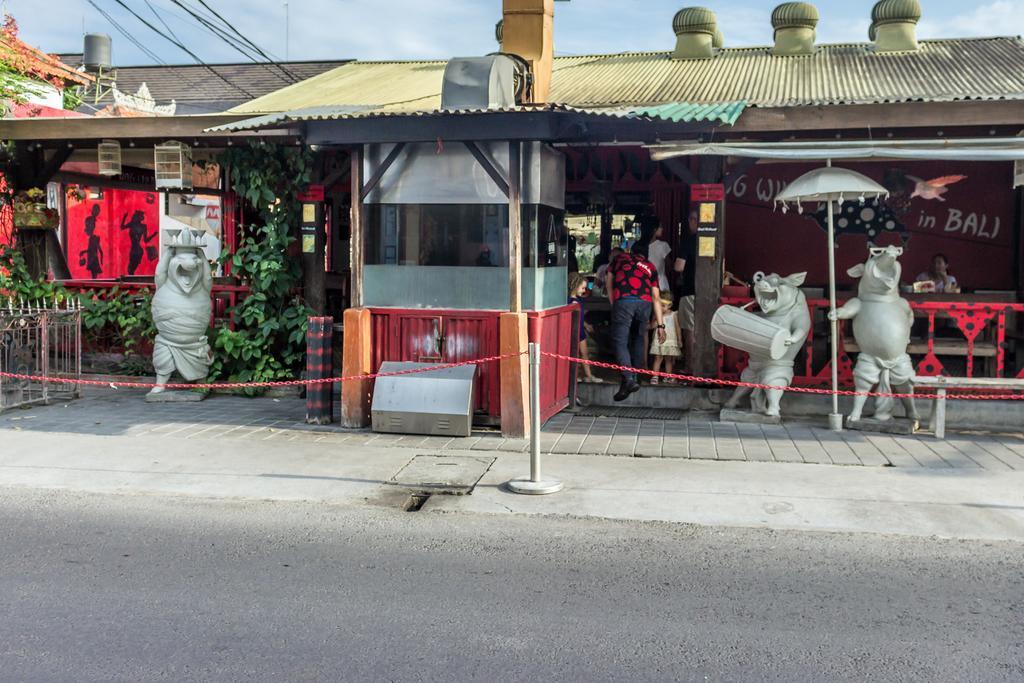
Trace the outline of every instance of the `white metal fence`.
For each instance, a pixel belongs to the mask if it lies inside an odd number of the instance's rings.
[[[75,398],[80,395],[79,385],[59,381],[61,379],[79,379],[81,375],[81,310],[77,303],[55,305],[27,302],[6,302],[6,306],[0,306],[0,371],[51,379],[17,378],[0,377],[0,412],[12,408],[36,404],[46,404],[53,400]]]

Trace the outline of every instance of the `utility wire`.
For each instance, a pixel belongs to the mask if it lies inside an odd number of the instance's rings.
[[[245,36],[227,20],[215,10],[204,0],[197,1],[210,12],[243,41],[254,49],[265,59],[279,68],[286,73],[296,82],[300,80],[297,76],[281,66],[278,62],[274,60],[256,44]]]
[[[163,18],[157,11],[153,4],[149,0],[145,0],[145,4],[148,6],[152,13],[162,25],[163,25],[173,38],[180,41],[180,39],[171,28],[168,24]]]
[[[233,83],[206,63],[197,55],[182,43],[175,39],[168,36],[136,12],[122,0],[113,0],[119,5],[125,9],[148,28],[189,55],[199,64],[203,66],[219,79],[229,86],[241,92],[251,99],[255,99],[255,96],[248,92],[243,88]]]
[[[89,4],[93,6],[109,23],[132,43],[157,64],[167,66],[165,61],[143,44],[108,13],[98,6],[94,0],[88,0]],[[188,84],[194,87],[202,87],[203,83],[180,72],[176,72],[178,76]],[[99,111],[98,108],[89,106],[95,111]]]
[[[256,64],[262,65],[272,76],[280,76],[269,67],[276,66],[282,72],[286,82],[293,83],[297,82],[294,74],[271,62],[261,61],[252,55],[253,49],[248,47],[222,29],[211,22],[205,17],[199,14],[179,0],[170,0],[197,20],[223,41],[245,57]]]
[[[165,64],[155,53],[150,50],[125,29],[110,15],[105,11],[93,0],[88,0],[89,4],[95,9],[117,30],[127,39],[146,55],[155,62],[162,65]]]

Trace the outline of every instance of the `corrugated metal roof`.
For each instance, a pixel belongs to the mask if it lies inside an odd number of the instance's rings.
[[[520,112],[555,111],[582,113],[597,116],[643,120],[660,120],[678,123],[689,122],[716,121],[732,126],[745,108],[745,102],[707,104],[671,103],[650,107],[593,107],[589,108],[555,104],[539,106],[520,106],[500,109],[424,110],[411,111],[368,105],[310,107],[291,111],[262,115],[211,128],[208,132],[233,132],[277,127],[294,122],[335,120],[380,117],[416,117],[472,115]]]
[[[672,103],[726,103],[743,101],[755,107],[1001,99],[1024,100],[1024,41],[1017,37],[1001,38],[922,40],[919,52],[876,54],[868,43],[824,45],[808,56],[774,56],[767,47],[721,49],[712,59],[672,60],[670,52],[655,52],[563,57],[555,57],[550,100],[575,107],[650,106]],[[438,109],[445,61],[354,62],[238,106],[231,112],[257,114],[319,106],[368,105],[387,111],[433,111]]]

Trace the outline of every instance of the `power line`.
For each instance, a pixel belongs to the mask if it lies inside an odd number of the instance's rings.
[[[230,81],[206,63],[197,55],[191,50],[179,41],[168,36],[136,12],[122,0],[114,0],[117,4],[121,6],[147,27],[155,33],[188,54],[199,64],[203,66],[219,79],[232,88],[237,89],[251,99],[255,99],[255,96]]]
[[[245,36],[219,13],[215,10],[204,0],[197,1],[210,12],[243,41],[250,46],[265,59],[276,66],[289,75],[293,82],[298,82],[301,80],[274,60],[256,44]]]
[[[179,0],[171,0],[172,3],[178,6],[201,23],[201,25],[208,28],[217,37],[248,59],[254,63],[263,65],[271,75],[279,75],[270,70],[270,65],[266,62],[261,62],[254,57],[251,50],[220,28],[212,23],[206,18],[200,15],[184,4]],[[291,82],[295,82],[294,78],[289,78],[290,74],[285,73],[285,79]]]
[[[91,5],[118,31],[141,51],[148,56],[156,63],[160,65],[167,66],[165,61],[139,41],[126,29],[108,13],[98,6],[94,0],[88,0]],[[188,84],[195,87],[202,87],[202,82],[179,72],[178,76]],[[95,111],[100,111],[94,107],[90,107]]]
[[[89,4],[95,9],[118,31],[141,51],[157,63],[162,65],[165,64],[159,57],[140,42],[129,32],[125,29],[110,15],[105,11],[93,0],[88,0]]]
[[[149,0],[145,0],[145,4],[148,6],[152,13],[157,19],[167,30],[171,36],[180,41],[180,39],[157,11],[153,4]]]

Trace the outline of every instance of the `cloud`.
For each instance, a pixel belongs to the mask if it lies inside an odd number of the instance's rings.
[[[995,0],[997,1],[976,6],[969,10],[955,15],[934,17],[929,15],[926,8],[918,27],[918,36],[922,38],[934,38],[951,36],[970,37],[1018,35],[1024,34],[1024,0]]]
[[[290,0],[290,59],[420,59],[483,54],[496,50],[492,30],[501,13],[501,0],[446,0],[437,4],[418,0]],[[556,4],[555,44],[558,55],[636,51],[671,50],[676,42],[671,27],[672,16],[684,3],[677,0],[577,0]],[[83,17],[86,31],[108,33],[113,37],[115,62],[122,65],[152,62],[126,39],[85,0],[45,0],[24,0],[8,0],[9,11],[18,19],[25,40],[48,51],[80,51]],[[923,37],[1002,35],[1024,33],[1024,0],[982,0],[985,4],[959,11],[959,5],[927,2],[918,34]],[[236,25],[239,30],[277,58],[285,58],[285,12],[282,0],[217,0],[209,3]],[[706,4],[716,11],[727,46],[769,45],[773,41],[769,15],[779,0],[711,0]],[[872,0],[819,0],[818,42],[866,42]],[[241,61],[245,58],[202,29],[168,0],[149,0],[175,32],[207,62]],[[166,63],[187,63],[193,60],[145,27],[112,0],[94,0]],[[160,25],[144,0],[124,0],[150,22]]]

